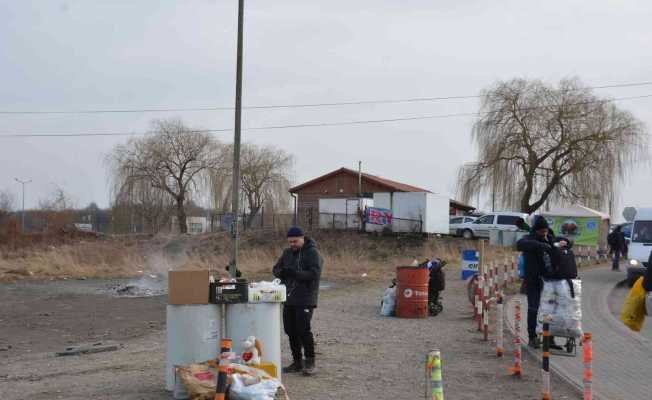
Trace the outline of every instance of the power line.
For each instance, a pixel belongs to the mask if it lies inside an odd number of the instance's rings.
[[[427,115],[383,119],[344,121],[276,125],[242,128],[246,131],[287,129],[297,128],[342,126],[371,124],[421,120],[438,119],[458,117],[479,116],[491,114],[496,112],[473,112],[469,113],[462,113]],[[153,132],[135,132],[127,133],[105,132],[100,132],[96,133],[58,133],[0,134],[0,138],[60,137],[115,136],[132,136],[145,135]],[[566,104],[567,106],[593,104],[606,103],[618,101],[648,98],[652,98],[652,93],[647,95],[633,96],[600,100],[596,100]],[[231,132],[233,128],[193,130],[188,132],[218,133],[223,132]],[[521,108],[517,111],[525,111],[550,107],[553,104]]]
[[[455,96],[431,97],[421,97],[397,99],[384,99],[349,101],[295,104],[262,105],[252,106],[244,106],[241,108],[250,110],[273,109],[310,108],[343,106],[356,105],[389,104],[411,103],[456,100],[480,98],[484,96],[481,95],[459,95]],[[232,111],[235,107],[218,107],[204,106],[193,108],[179,108],[175,107],[159,108],[123,109],[116,109],[60,110],[41,111],[35,110],[19,110],[15,111],[5,110],[0,110],[0,115],[25,115],[56,114],[92,114],[115,113],[140,113],[173,112],[191,112],[214,111]],[[600,89],[633,87],[648,86],[652,85],[652,81],[644,81],[642,82],[636,82],[619,84],[595,86],[586,88],[587,89]]]

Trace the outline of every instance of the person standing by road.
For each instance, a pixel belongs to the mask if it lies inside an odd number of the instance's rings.
[[[311,321],[318,302],[319,283],[323,264],[323,260],[317,248],[315,241],[306,237],[303,230],[298,227],[293,227],[288,230],[287,239],[289,247],[285,250],[273,268],[273,274],[286,285],[287,293],[287,298],[283,311],[283,317],[284,329],[289,339],[293,360],[292,364],[282,369],[283,373],[297,373],[302,372],[304,376],[312,376],[315,372],[315,348],[314,339],[311,327]],[[305,354],[305,363],[303,358]]]
[[[624,233],[622,230],[622,225],[618,225],[608,236],[608,243],[612,250],[613,254],[613,258],[612,271],[619,271],[619,267],[620,261],[621,256],[625,254],[626,242]]]
[[[536,333],[537,319],[543,287],[543,276],[555,270],[553,263],[557,258],[555,252],[555,242],[561,248],[565,248],[569,244],[568,240],[561,238],[555,238],[546,219],[541,216],[536,216],[530,234],[524,237],[518,241],[517,247],[523,254],[525,265],[525,279],[527,300],[528,304],[527,319],[527,328],[529,339],[529,347],[538,348],[542,345]],[[553,338],[551,348],[560,349],[562,348],[554,344]]]

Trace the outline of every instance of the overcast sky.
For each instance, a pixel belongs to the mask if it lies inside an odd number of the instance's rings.
[[[358,0],[352,1],[246,0],[245,27],[244,105],[353,101],[358,100],[473,95],[499,79],[536,78],[551,82],[577,75],[589,86],[652,81],[652,1],[602,0],[494,1]],[[237,0],[26,1],[0,0],[0,111],[33,110],[124,109],[151,107],[189,108],[233,105],[234,91]],[[457,167],[475,157],[470,140],[472,116],[363,125],[250,131],[243,134],[246,141],[279,146],[296,156],[296,183],[343,166],[355,168],[361,159],[366,172],[447,193],[453,192]],[[27,207],[33,207],[57,185],[67,190],[82,207],[93,201],[106,207],[110,200],[103,157],[126,137],[48,138],[0,138],[0,188],[10,188],[19,198],[20,188],[13,177],[34,180],[27,187]],[[215,129],[232,127],[233,111],[43,115],[0,115],[0,134],[114,132],[146,132],[153,118],[181,117],[191,127]],[[244,127],[396,118],[478,111],[478,99],[418,103],[244,111]],[[622,193],[623,205],[652,205],[652,178],[644,166],[633,173]],[[652,98],[617,102],[652,127]],[[618,97],[652,94],[652,86],[596,90],[599,95]],[[232,132],[217,135],[226,142],[232,139]]]

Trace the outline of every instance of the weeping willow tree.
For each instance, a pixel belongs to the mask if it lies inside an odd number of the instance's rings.
[[[289,203],[290,179],[294,162],[294,157],[283,150],[270,146],[263,146],[247,143],[242,146],[241,153],[241,196],[249,212],[248,225],[254,220],[263,207],[275,210],[287,210]],[[232,191],[232,169],[225,168],[211,172],[209,176],[212,196],[215,208],[223,212],[230,211]]]
[[[615,194],[630,168],[646,153],[647,133],[643,124],[627,111],[620,109],[611,100],[599,98],[577,80],[562,80],[557,88],[540,82],[515,79],[507,82],[500,82],[482,93],[480,119],[475,123],[472,136],[479,149],[478,161],[463,165],[458,174],[458,192],[462,200],[467,202],[476,196],[490,194],[495,206],[532,213],[546,203],[581,202],[591,207],[605,209],[615,198]]]
[[[205,177],[212,171],[223,168],[224,164],[223,152],[226,147],[205,131],[189,129],[181,120],[154,120],[152,132],[143,137],[133,138],[125,144],[117,145],[107,157],[111,178],[114,183],[116,194],[123,194],[127,190],[129,196],[139,195],[148,202],[153,201],[158,202],[163,200],[160,195],[166,196],[174,208],[180,232],[187,233],[186,214],[185,205],[192,197],[200,194]]]

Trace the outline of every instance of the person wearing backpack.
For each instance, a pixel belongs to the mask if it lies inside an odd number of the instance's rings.
[[[619,271],[620,258],[625,252],[626,240],[620,224],[608,235],[608,243],[612,250],[613,254],[613,258],[612,271]]]
[[[528,304],[527,315],[527,328],[529,339],[529,347],[540,348],[541,342],[536,333],[537,319],[543,287],[543,278],[553,275],[558,270],[559,262],[559,249],[566,249],[569,245],[569,240],[565,238],[556,238],[546,219],[541,216],[536,216],[530,234],[517,241],[517,249],[523,253],[525,265],[525,276],[526,292]],[[551,348],[556,349],[562,348],[555,344],[552,337]]]

